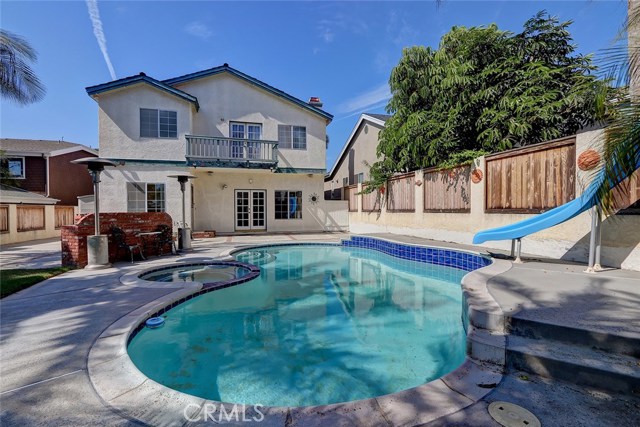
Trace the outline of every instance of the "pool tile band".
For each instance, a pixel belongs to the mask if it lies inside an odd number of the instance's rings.
[[[369,249],[379,251],[398,258],[419,262],[446,266],[461,269],[467,271],[472,271],[490,265],[493,261],[488,257],[472,253],[449,249],[420,246],[403,243],[399,243],[365,236],[353,236],[348,240],[343,240],[342,245],[346,247],[352,247]]]

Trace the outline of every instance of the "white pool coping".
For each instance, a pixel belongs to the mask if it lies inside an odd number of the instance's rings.
[[[152,314],[202,289],[202,284],[196,282],[164,283],[159,287],[138,278],[144,271],[122,275],[121,282],[129,286],[175,288],[176,290],[141,307],[122,317],[103,331],[93,344],[88,356],[88,373],[94,389],[103,401],[121,415],[155,426],[191,426],[205,424],[204,417],[206,412],[216,407],[215,423],[232,425],[286,426],[300,424],[305,426],[349,424],[371,427],[408,426],[424,424],[460,410],[482,399],[501,381],[505,358],[505,317],[500,307],[487,290],[486,284],[489,279],[510,269],[511,261],[493,259],[493,264],[465,274],[461,284],[469,322],[467,334],[467,357],[461,366],[443,377],[410,389],[391,394],[368,399],[335,404],[303,407],[263,407],[259,409],[263,419],[257,423],[253,418],[257,414],[251,406],[246,405],[246,412],[230,419],[218,417],[223,405],[226,414],[233,414],[234,404],[207,400],[171,389],[148,378],[136,367],[128,356],[127,347],[129,336]],[[459,250],[463,252],[480,254],[472,251]]]

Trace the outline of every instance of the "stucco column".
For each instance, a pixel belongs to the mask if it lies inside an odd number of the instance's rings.
[[[422,219],[424,212],[424,192],[423,187],[424,183],[423,177],[424,175],[422,170],[415,171],[414,199],[415,203],[414,215],[415,217],[415,223],[419,224]],[[420,185],[417,184],[420,183]]]
[[[483,223],[485,204],[485,194],[486,176],[485,157],[483,156],[474,160],[471,166],[471,171],[477,169],[482,175],[482,180],[477,183],[470,182],[470,214],[473,233],[482,229]]]

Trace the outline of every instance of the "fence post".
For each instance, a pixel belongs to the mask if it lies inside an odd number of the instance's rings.
[[[362,183],[357,183],[356,191],[357,211],[358,213],[362,213],[362,209],[363,203],[362,204],[363,196],[361,193],[362,191]]]
[[[424,213],[424,192],[423,188],[424,182],[423,183],[424,174],[422,170],[418,170],[413,174],[415,174],[414,183],[414,211],[415,223],[419,225]]]

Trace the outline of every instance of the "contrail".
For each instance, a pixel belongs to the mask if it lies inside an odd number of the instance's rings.
[[[116,75],[107,51],[106,39],[104,34],[101,20],[98,8],[97,0],[86,0],[88,10],[93,27],[93,31],[99,46],[101,50],[105,61],[110,73],[112,80],[116,80]]]

